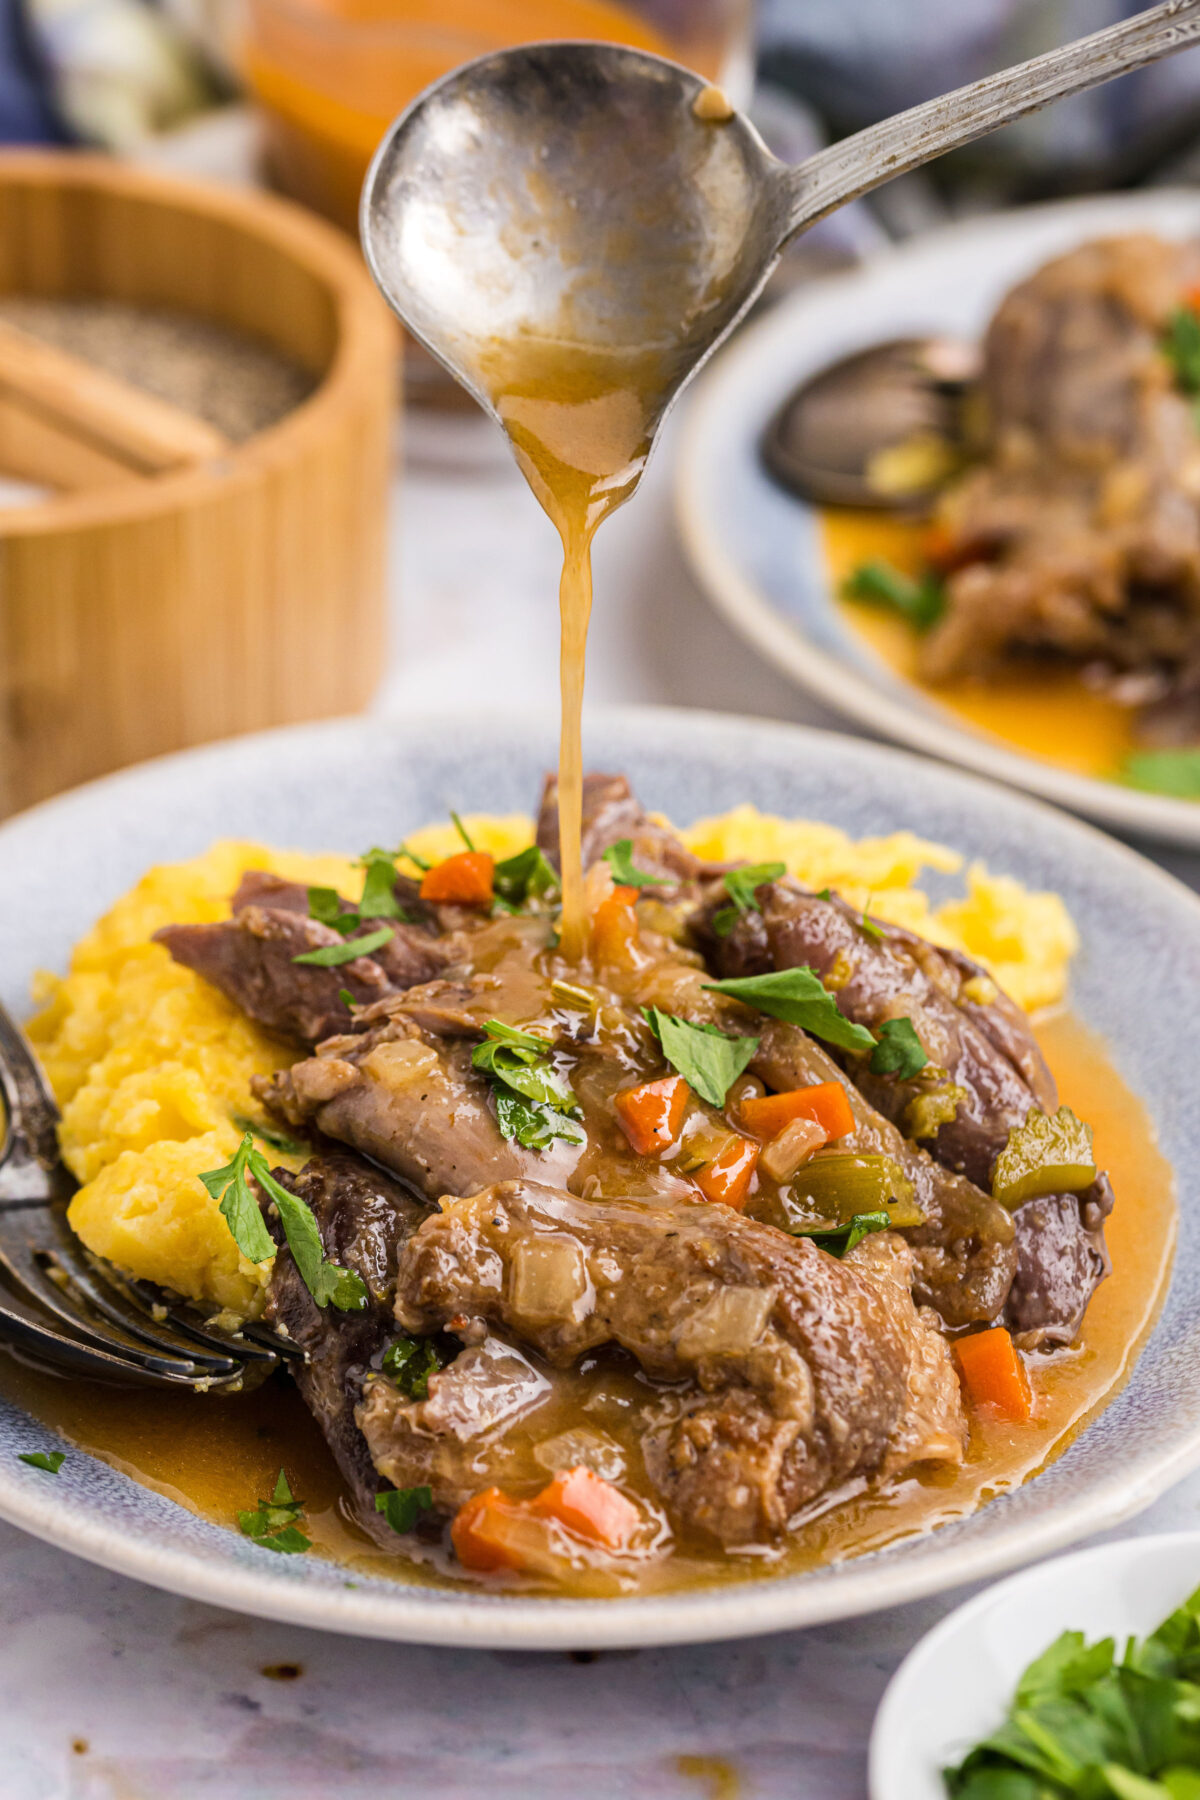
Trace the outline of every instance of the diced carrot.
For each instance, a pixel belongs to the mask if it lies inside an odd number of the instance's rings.
[[[569,1531],[614,1549],[621,1549],[631,1541],[641,1519],[638,1509],[620,1490],[585,1466],[579,1466],[558,1473],[532,1503],[534,1512],[558,1519]]]
[[[698,1170],[694,1178],[706,1200],[728,1205],[739,1211],[745,1204],[760,1153],[760,1145],[742,1137],[733,1137],[714,1159]]]
[[[810,1120],[825,1130],[827,1142],[848,1135],[855,1130],[855,1120],[844,1085],[839,1082],[828,1082],[780,1093],[744,1099],[739,1109],[742,1124],[768,1142],[798,1117]]]
[[[618,1120],[636,1154],[648,1156],[665,1151],[677,1138],[687,1109],[689,1088],[682,1076],[674,1075],[616,1093],[614,1105]]]
[[[462,1505],[451,1523],[450,1534],[455,1553],[464,1568],[483,1572],[519,1566],[505,1543],[505,1528],[518,1504],[496,1486],[476,1495]]]
[[[1193,311],[1200,313],[1200,285],[1193,285],[1186,290],[1184,296],[1184,304]]]
[[[953,534],[944,526],[935,523],[927,529],[923,536],[922,545],[925,560],[936,570],[950,570],[954,565],[959,549],[958,543]]]
[[[637,895],[637,888],[617,885],[594,912],[591,926],[593,952],[598,961],[619,964],[630,964],[631,953],[637,942],[637,924],[634,905]]]
[[[478,1494],[462,1505],[451,1523],[450,1536],[456,1555],[463,1568],[483,1574],[518,1569],[564,1580],[583,1547],[579,1540],[617,1550],[627,1547],[642,1519],[637,1507],[616,1488],[582,1465],[560,1473],[533,1499],[519,1499],[494,1486]]]
[[[964,1384],[975,1405],[992,1407],[1015,1420],[1029,1420],[1033,1410],[1033,1396],[1024,1364],[1008,1330],[1002,1327],[994,1327],[956,1340],[954,1347]]]
[[[453,855],[431,868],[423,877],[420,888],[420,897],[428,901],[483,906],[490,905],[493,899],[494,857],[489,852],[464,851]]]

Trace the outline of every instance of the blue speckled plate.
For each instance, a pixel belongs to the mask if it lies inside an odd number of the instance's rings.
[[[1121,1074],[1149,1103],[1180,1183],[1181,1239],[1171,1295],[1127,1387],[1056,1463],[1020,1490],[933,1534],[812,1574],[663,1598],[577,1602],[464,1595],[360,1577],[351,1589],[335,1564],[273,1556],[98,1463],[73,1455],[55,1480],[16,1462],[17,1452],[55,1446],[46,1428],[0,1400],[0,1516],[109,1568],[215,1604],[332,1630],[421,1642],[520,1648],[643,1645],[747,1635],[860,1613],[979,1578],[1047,1553],[1130,1516],[1200,1461],[1200,1121],[1195,1082],[1195,1022],[1200,1013],[1200,903],[1170,877],[1084,825],[990,784],[899,752],[823,734],[696,713],[636,710],[594,716],[585,735],[590,766],[627,770],[647,803],[683,821],[749,800],[774,811],[829,820],[857,835],[907,827],[1064,896],[1083,934],[1072,994],[1076,1013],[1108,1039]],[[72,941],[152,863],[195,855],[217,836],[251,836],[298,848],[351,850],[396,838],[451,806],[502,812],[529,809],[556,746],[556,720],[457,723],[448,741],[443,715],[436,729],[369,721],[329,724],[250,738],[149,764],[69,794],[0,827],[0,998],[23,1015],[33,970],[64,967]]]
[[[932,332],[977,339],[1004,293],[1051,257],[1095,237],[1144,230],[1172,238],[1200,235],[1200,195],[1193,191],[1145,191],[1051,204],[984,217],[923,235],[849,273],[805,286],[739,335],[701,377],[687,407],[677,469],[677,512],[684,545],[697,579],[732,626],[799,686],[869,730],[1028,790],[1126,832],[1200,848],[1200,804],[1138,791],[1073,772],[972,728],[919,687],[894,672],[848,624],[829,589],[814,512],[770,480],[758,456],[762,433],[776,409],[801,381],[833,361],[873,343]]]

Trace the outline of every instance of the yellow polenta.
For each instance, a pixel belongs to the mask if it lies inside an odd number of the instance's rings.
[[[62,1108],[61,1144],[65,1159],[81,1185],[71,1209],[71,1222],[89,1248],[132,1273],[236,1313],[254,1313],[261,1305],[271,1265],[254,1266],[240,1255],[223,1218],[198,1176],[230,1160],[248,1121],[264,1122],[250,1080],[288,1065],[293,1055],[243,1017],[227,1000],[149,940],[162,924],[223,919],[242,872],[253,867],[357,896],[362,875],[346,857],[277,851],[254,843],[226,841],[188,862],[152,869],[75,947],[67,977],[39,976],[34,995],[42,1007],[28,1027]],[[953,852],[904,832],[856,842],[832,826],[770,817],[747,806],[695,825],[681,834],[694,851],[717,860],[781,861],[812,888],[834,887],[856,906],[974,955],[1028,1009],[1060,1000],[1077,936],[1058,896],[1034,893],[977,865],[967,871],[965,896],[935,909],[916,883],[923,869],[954,873],[962,862]],[[508,856],[531,842],[528,817],[467,819],[474,841],[499,856]],[[454,828],[431,826],[408,840],[420,856],[433,861],[459,847]],[[273,1160],[298,1168],[302,1158],[273,1150]]]

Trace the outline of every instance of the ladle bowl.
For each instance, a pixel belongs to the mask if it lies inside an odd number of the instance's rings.
[[[655,367],[654,379],[640,381],[650,439],[681,389],[751,305],[790,239],[846,201],[1030,111],[1185,47],[1200,38],[1200,0],[1167,0],[1130,20],[886,120],[791,168],[772,156],[752,126],[696,74],[660,57],[611,44],[560,42],[511,48],[466,64],[427,89],[391,126],[367,174],[361,212],[363,246],[375,280],[406,326],[494,414],[489,364],[499,346],[532,345],[584,357],[594,370],[608,357]]]

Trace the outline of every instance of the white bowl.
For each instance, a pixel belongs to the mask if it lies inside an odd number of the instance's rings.
[[[870,1745],[869,1800],[948,1800],[940,1772],[959,1763],[972,1747],[1002,1723],[1022,1672],[1065,1630],[1081,1630],[1089,1641],[1114,1636],[1120,1653],[1128,1636],[1146,1637],[1200,1585],[1200,1530],[1108,1543],[1029,1568],[973,1597],[933,1629],[909,1654],[890,1683],[876,1718]]]

